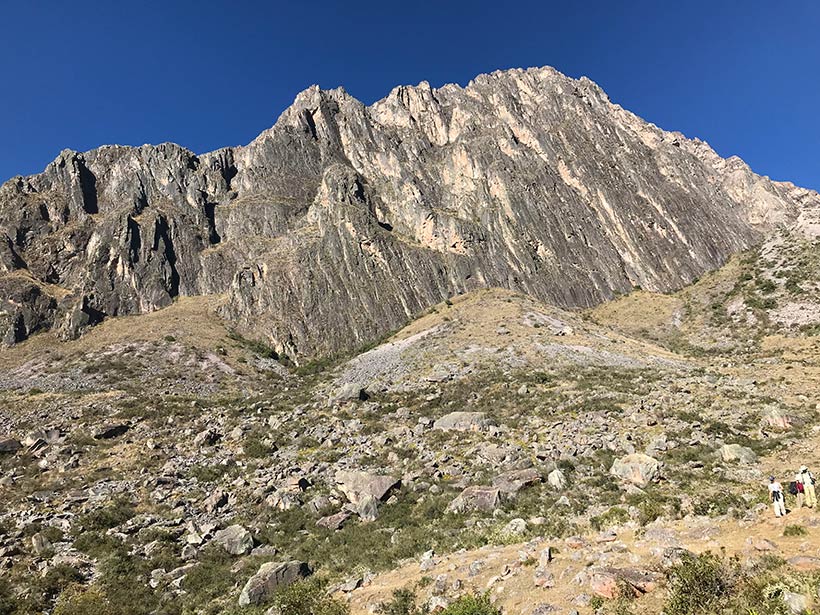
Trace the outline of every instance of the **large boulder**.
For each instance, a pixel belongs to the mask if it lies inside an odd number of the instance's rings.
[[[433,425],[434,429],[462,431],[480,431],[492,424],[484,412],[463,412],[453,412],[443,416],[436,420]]]
[[[486,486],[472,486],[467,488],[451,502],[447,509],[448,512],[461,513],[473,510],[487,513],[491,513],[499,507],[501,501],[499,488]]]
[[[649,592],[657,588],[661,575],[652,571],[627,568],[623,569],[611,568],[596,568],[591,571],[589,576],[590,588],[594,594],[609,599],[617,598],[622,591],[630,592],[636,597]]]
[[[15,439],[9,438],[7,439],[0,439],[0,454],[6,454],[15,453],[21,449],[22,447],[21,443]]]
[[[501,493],[508,495],[512,495],[527,487],[541,482],[542,478],[540,472],[534,468],[529,468],[518,470],[502,473],[492,480],[493,486],[497,487]]]
[[[364,386],[360,383],[353,382],[349,382],[343,384],[331,393],[329,400],[330,405],[350,401],[363,401],[367,400],[369,396]]]
[[[352,504],[358,505],[365,496],[371,496],[377,500],[383,501],[390,492],[401,485],[400,480],[388,475],[382,475],[359,471],[347,471],[341,470],[336,472],[335,479],[338,487]]]
[[[567,481],[564,473],[560,468],[556,468],[550,472],[547,477],[547,482],[556,490],[560,490],[564,489],[567,485]]]
[[[633,453],[619,459],[615,460],[610,470],[612,475],[640,487],[644,487],[651,482],[657,480],[660,476],[660,470],[661,464],[657,459],[641,453]]]
[[[224,529],[217,531],[214,535],[213,541],[223,547],[225,551],[232,555],[244,555],[248,554],[252,551],[254,544],[253,538],[250,532],[240,525],[232,525]]]
[[[752,449],[738,444],[727,444],[720,448],[720,456],[723,461],[729,463],[738,463],[748,465],[755,463],[757,460],[757,456]]]
[[[272,597],[276,590],[308,577],[313,573],[307,563],[298,561],[290,561],[281,563],[271,562],[262,564],[258,572],[249,579],[242,590],[238,602],[240,606],[253,606],[262,604]]]

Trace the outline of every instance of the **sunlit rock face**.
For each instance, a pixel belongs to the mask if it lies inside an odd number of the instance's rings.
[[[730,255],[759,241],[770,229],[795,222],[803,211],[820,206],[817,193],[755,175],[739,158],[721,159],[706,143],[663,131],[617,106],[593,81],[569,79],[549,67],[482,74],[465,87],[400,86],[369,108],[340,89],[324,91],[314,86],[301,93],[275,124],[250,144],[198,156],[175,144],[134,147],[107,146],[83,154],[66,150],[39,175],[13,178],[0,188],[0,338],[9,345],[47,328],[70,338],[107,317],[151,311],[167,306],[179,295],[223,294],[222,315],[244,334],[262,339],[296,359],[351,351],[402,325],[410,316],[454,294],[481,287],[498,286],[522,291],[563,307],[588,307],[637,286],[654,291],[671,291],[722,265]]]

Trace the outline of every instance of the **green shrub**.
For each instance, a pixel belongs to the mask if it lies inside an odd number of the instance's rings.
[[[612,507],[606,512],[600,515],[592,517],[590,520],[591,527],[597,531],[613,526],[620,525],[627,522],[629,519],[629,515],[626,510],[617,506]]]
[[[708,552],[697,556],[685,558],[682,562],[672,568],[669,574],[669,597],[664,612],[668,615],[712,615],[721,611],[721,607],[733,589],[733,575],[727,570],[719,557]]]
[[[417,597],[415,592],[409,589],[401,589],[393,591],[392,598],[389,602],[383,602],[378,605],[376,611],[377,615],[428,615],[429,610],[425,605],[419,606],[417,603]]]
[[[791,537],[804,536],[808,534],[808,532],[806,528],[800,525],[788,525],[784,528],[783,535],[787,537]]]
[[[8,581],[4,578],[0,578],[0,614],[10,614],[15,612],[18,604],[13,592],[12,587]]]
[[[708,552],[700,555],[687,557],[670,571],[668,582],[669,595],[663,611],[667,615],[711,615],[718,613],[725,615],[787,615],[789,610],[783,599],[783,592],[795,583],[800,583],[799,578],[786,578],[773,574],[779,567],[775,561],[762,561],[752,568],[743,568],[736,558],[726,560]]]
[[[82,516],[79,523],[87,530],[92,531],[100,531],[110,529],[119,526],[134,517],[135,513],[133,504],[125,498],[117,498],[105,507],[98,510],[92,511]]]
[[[348,615],[350,609],[346,604],[328,596],[322,583],[314,578],[294,583],[281,589],[274,595],[273,602],[274,607],[278,612],[289,615]]]
[[[469,594],[459,597],[440,613],[442,615],[501,615],[501,610],[492,603],[488,593],[481,594]]]
[[[696,515],[713,516],[718,516],[727,514],[731,510],[735,511],[735,516],[748,507],[746,502],[740,497],[734,494],[726,492],[720,492],[706,495],[697,500],[694,505],[694,511]]]
[[[257,433],[252,433],[247,436],[243,445],[243,450],[246,456],[259,459],[268,457],[273,451],[273,447],[265,443],[261,434]]]
[[[100,615],[103,613],[111,613],[111,604],[99,590],[95,588],[85,588],[76,585],[70,587],[63,592],[58,599],[54,610],[53,615]],[[4,612],[0,609],[0,613]]]

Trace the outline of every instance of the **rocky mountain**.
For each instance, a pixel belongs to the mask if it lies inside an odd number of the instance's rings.
[[[638,286],[651,291],[675,290],[725,263],[729,256],[760,241],[764,233],[795,221],[803,210],[820,206],[817,193],[755,175],[739,158],[721,159],[706,143],[663,131],[612,103],[599,87],[587,79],[573,80],[548,67],[483,74],[467,85],[397,87],[385,98],[367,107],[340,89],[324,91],[314,86],[301,93],[273,126],[247,145],[198,155],[174,144],[136,147],[106,146],[83,154],[66,150],[39,175],[14,178],[0,187],[0,336],[7,345],[19,342],[39,331],[52,330],[69,339],[109,317],[150,312],[170,305],[177,297],[206,295],[221,298],[218,313],[240,334],[261,340],[296,361],[353,350],[400,327],[412,316],[453,295],[485,287],[504,287],[562,307],[588,307]]]

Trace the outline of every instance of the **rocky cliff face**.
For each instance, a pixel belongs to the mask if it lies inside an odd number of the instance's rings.
[[[104,147],[82,154],[66,150],[38,176],[14,178],[0,188],[0,337],[9,345],[47,328],[69,337],[107,317],[160,309],[181,295],[225,295],[221,314],[243,333],[265,339],[284,354],[303,358],[353,349],[401,325],[411,315],[456,293],[492,285],[519,290],[563,307],[590,306],[636,286],[659,291],[670,291],[723,264],[730,254],[754,244],[771,228],[794,221],[802,209],[820,204],[817,193],[758,177],[740,159],[720,159],[706,143],[663,131],[615,105],[591,80],[572,80],[549,68],[508,71],[479,76],[466,87],[399,87],[368,108],[341,89],[326,91],[313,87],[300,94],[274,125],[246,147],[229,148],[198,156],[178,146]]]

